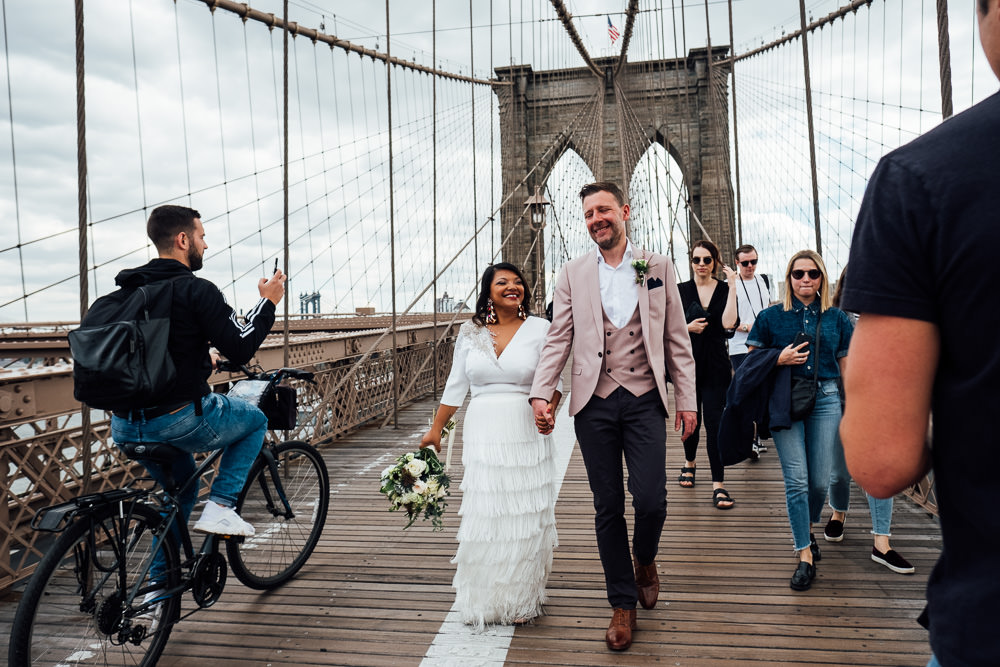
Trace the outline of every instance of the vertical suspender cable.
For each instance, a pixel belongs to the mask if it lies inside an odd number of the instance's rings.
[[[284,0],[283,6],[283,138],[283,221],[284,271],[287,277],[289,266],[289,178],[288,174],[289,154],[289,137],[288,124],[289,120],[288,103],[288,0]],[[286,278],[286,297],[284,301],[283,348],[283,366],[287,367],[289,363],[289,292]]]
[[[394,194],[393,163],[392,91],[391,82],[392,69],[388,60],[391,56],[391,42],[389,0],[386,0],[386,82],[388,133],[388,167],[389,197],[390,251],[392,298],[392,368],[393,414],[394,428],[398,428],[399,380],[398,382],[399,366],[397,339],[396,269],[395,262]]]
[[[75,0],[75,7],[77,109],[77,161],[78,183],[78,231],[80,306],[80,315],[81,321],[86,314],[89,302],[89,288],[87,264],[88,245],[87,240],[87,200],[86,193],[87,171],[85,131],[85,98],[84,31],[83,0]],[[85,494],[90,492],[91,447],[91,427],[90,410],[85,404],[81,404],[81,425],[80,444],[82,455],[82,492]]]
[[[493,118],[493,101],[496,95],[490,95],[490,184],[489,188],[490,192],[490,209],[491,213],[490,238],[490,252],[491,262],[495,255],[495,217],[493,213],[495,210],[495,157],[494,139],[495,128]],[[493,0],[490,0],[490,52],[489,67],[492,68],[494,60],[493,40],[494,36],[493,15]]]
[[[938,34],[940,80],[941,94],[942,116],[945,120],[953,114],[952,83],[948,13],[948,5],[947,0],[937,0],[937,12]]]
[[[10,73],[9,42],[7,33],[6,10],[6,4],[5,0],[0,5],[3,16],[3,30],[7,89],[9,125],[10,129],[12,172],[12,181],[14,200],[15,220],[17,231],[19,270],[22,288],[22,299],[25,321],[28,321],[27,296],[21,228],[17,174],[13,113],[12,88]],[[86,252],[81,251],[81,275],[86,264]],[[87,299],[81,298],[81,309],[85,307]]]
[[[741,186],[740,173],[738,129],[737,98],[736,79],[735,73],[736,65],[734,60],[731,65],[732,98],[733,118],[733,134],[735,169],[736,195],[737,246],[743,245],[742,234]],[[733,29],[732,0],[728,0],[730,52],[732,56],[735,52]]]
[[[476,142],[476,121],[475,84],[470,82],[472,133],[472,182],[473,190],[472,194],[473,202],[473,229],[475,234],[474,241],[474,260],[475,272],[478,276],[479,269],[478,258],[478,220],[476,158],[477,149]],[[470,32],[470,77],[474,78],[475,74],[474,69],[473,9],[473,0],[469,0]]]
[[[713,123],[719,124],[719,113],[717,105],[713,62],[714,58],[709,17],[708,0],[704,1],[705,12],[707,45],[707,86],[709,117]],[[723,252],[726,251],[724,244],[727,235],[722,233],[725,225],[721,208],[721,188],[719,188],[714,196],[719,236],[716,242],[723,246]],[[702,204],[701,219],[705,221],[706,215],[703,197]],[[709,233],[703,229],[703,233],[707,238]],[[716,159],[720,160],[722,155],[718,155]],[[719,132],[723,131],[720,126]]]
[[[133,78],[136,95],[135,101],[136,105],[136,116],[138,140],[138,153],[140,172],[140,181],[142,193],[142,201],[143,211],[145,212],[147,208],[147,202],[142,135],[142,130],[141,113],[139,103],[139,93],[138,66],[135,45],[135,35],[132,3],[130,0],[128,9],[129,13],[130,35],[132,56]]]
[[[190,159],[188,141],[184,95],[182,51],[180,41],[180,29],[177,3],[174,4],[176,44],[177,48],[179,98],[181,110],[182,130],[184,137],[184,144],[187,191],[187,195],[189,207],[193,208],[190,166]],[[244,36],[245,52],[247,52],[246,45],[246,29],[244,23]],[[248,80],[248,88],[249,86],[249,58],[247,58]]]
[[[812,187],[816,244],[816,252],[822,254],[819,205],[816,156],[813,117],[811,88],[806,21],[805,0],[799,0],[804,73],[807,120],[809,140]]]
[[[975,65],[976,59],[974,56],[971,60],[970,73],[970,106],[974,104],[975,100],[974,83],[975,85]],[[977,38],[976,31],[972,30],[970,33],[972,38],[971,41],[971,47],[974,53],[976,49],[976,42]],[[978,18],[978,6],[974,6],[972,9],[973,15],[973,23],[975,23]]]
[[[438,310],[437,283],[438,265],[437,252],[438,248],[437,229],[437,105],[436,85],[437,76],[432,74],[432,203],[433,303],[433,328],[434,334],[432,338],[433,372],[433,399],[437,401],[439,364],[438,365],[437,343],[438,331],[437,326]],[[436,0],[432,0],[432,68],[437,70],[436,51]]]

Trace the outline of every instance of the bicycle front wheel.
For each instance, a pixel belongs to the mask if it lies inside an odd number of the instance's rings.
[[[324,461],[314,447],[302,442],[290,441],[278,445],[273,451],[278,473],[273,473],[264,456],[258,457],[238,498],[236,508],[241,517],[255,527],[255,535],[240,541],[227,539],[227,551],[232,571],[241,582],[254,589],[272,589],[291,579],[305,563],[316,546],[324,527],[328,509],[330,489],[328,472]],[[282,495],[291,511],[286,510]]]
[[[154,544],[161,537],[153,535],[153,529],[163,523],[159,513],[147,505],[127,502],[98,509],[92,515],[79,518],[62,533],[40,563],[24,591],[12,627],[9,660],[10,666],[85,664],[142,666],[155,665],[164,648],[179,611],[180,594],[164,599],[153,609],[143,605],[146,594],[156,589],[176,587],[179,579],[177,545],[172,535],[167,535],[162,551],[166,568],[158,584],[150,587],[147,574]]]

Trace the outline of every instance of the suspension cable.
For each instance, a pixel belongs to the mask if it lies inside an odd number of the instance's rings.
[[[271,28],[281,28],[295,36],[301,35],[315,42],[327,43],[331,48],[335,47],[390,64],[417,71],[442,77],[484,85],[505,85],[497,81],[478,79],[472,76],[466,76],[424,66],[413,62],[391,57],[388,53],[382,53],[313,29],[304,27],[287,20],[287,10],[284,19],[277,18],[274,14],[254,9],[247,4],[230,0],[198,0],[206,5],[212,12],[217,8],[237,14],[244,20],[252,20],[260,22]]]

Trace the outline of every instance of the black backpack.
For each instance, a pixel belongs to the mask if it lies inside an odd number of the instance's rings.
[[[152,406],[155,398],[172,387],[176,377],[176,369],[167,348],[169,336],[174,279],[167,279],[132,288],[121,288],[96,300],[83,319],[79,328],[68,334],[71,353],[74,361],[74,398],[93,408],[114,411],[123,411]]]

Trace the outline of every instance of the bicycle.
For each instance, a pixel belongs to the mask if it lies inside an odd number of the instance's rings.
[[[235,503],[237,512],[256,529],[256,535],[247,538],[209,534],[195,553],[186,523],[179,520],[178,495],[210,469],[223,450],[211,451],[187,480],[166,479],[164,488],[139,485],[150,478],[139,478],[122,488],[88,495],[40,510],[32,520],[32,529],[60,534],[27,583],[14,618],[8,655],[10,666],[69,663],[94,660],[103,665],[155,665],[175,624],[199,610],[211,606],[220,598],[227,579],[227,561],[220,551],[220,542],[225,542],[229,566],[239,581],[254,589],[271,590],[288,581],[300,570],[315,548],[325,523],[330,495],[329,475],[324,460],[314,447],[301,441],[265,442]],[[178,452],[166,443],[119,443],[120,451],[133,460],[168,463]],[[249,379],[264,380],[273,388],[286,376],[311,381],[312,373],[286,368],[266,373],[239,367]],[[155,555],[162,554],[165,570],[155,583],[149,579]],[[197,606],[181,616],[181,597],[189,590]]]

